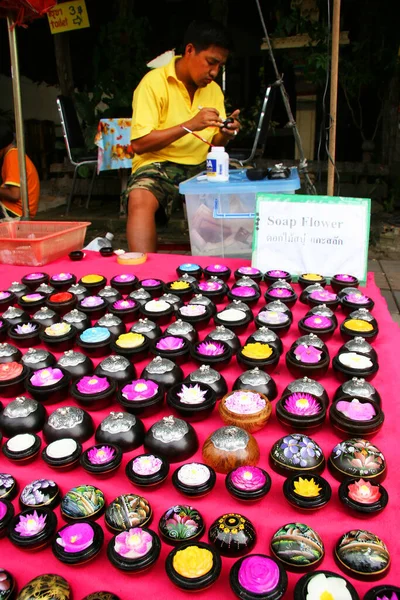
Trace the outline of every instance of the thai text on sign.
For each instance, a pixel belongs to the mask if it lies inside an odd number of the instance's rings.
[[[86,28],[90,26],[85,0],[73,0],[75,1],[58,4],[47,12],[51,33],[55,34],[67,31]]]

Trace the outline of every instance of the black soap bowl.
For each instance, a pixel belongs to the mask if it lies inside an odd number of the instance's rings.
[[[151,343],[150,348],[151,353],[157,356],[168,359],[179,365],[186,363],[189,357],[190,345],[188,341],[183,336],[173,336],[163,335]],[[174,343],[183,345],[181,348],[174,348]],[[157,347],[161,345],[165,345],[165,347]]]
[[[297,473],[287,478],[283,484],[283,493],[287,501],[297,510],[303,512],[309,512],[323,508],[330,501],[332,494],[332,490],[328,481],[320,475],[314,473],[306,474]],[[309,482],[313,489],[312,495],[309,496],[297,493],[295,483],[301,483],[304,485],[305,482]]]
[[[51,510],[43,508],[30,508],[16,515],[9,524],[8,535],[11,542],[20,549],[31,551],[35,551],[43,549],[50,544],[54,536],[57,526],[57,518],[54,512]],[[24,535],[15,529],[21,524],[25,522],[28,518],[33,516],[34,511],[37,516],[35,520],[44,519],[44,527],[37,533],[33,535]]]
[[[203,420],[210,416],[216,405],[216,395],[213,389],[206,384],[197,382],[196,384],[186,383],[179,383],[173,386],[168,390],[166,399],[168,404],[179,416],[188,421],[191,422]],[[190,394],[192,389],[200,390],[200,393],[204,394],[202,401],[193,403],[183,401],[183,399],[178,395],[181,394],[186,390],[190,401]]]
[[[29,374],[25,381],[25,386],[27,391],[32,397],[41,402],[58,403],[64,400],[68,397],[71,378],[70,374],[62,368],[56,366],[55,369],[59,369],[63,376],[56,382],[49,385],[36,385],[31,381],[33,377],[37,378],[41,378],[41,374],[45,374],[46,369],[38,370]]]
[[[93,379],[96,383],[100,379],[106,379],[108,386],[104,391],[88,393],[80,392],[78,387],[83,380],[88,381],[86,380],[92,376],[87,376],[77,380],[72,384],[70,393],[80,406],[81,406],[87,410],[92,411],[102,410],[110,405],[115,395],[117,385],[113,379],[106,377],[100,378],[94,375]],[[90,386],[90,383],[86,384]]]
[[[157,383],[157,389],[155,394],[148,398],[129,400],[127,396],[131,388],[135,389],[135,385],[141,386],[140,380],[133,380],[120,387],[117,393],[117,400],[126,412],[141,417],[146,417],[151,416],[159,412],[162,407],[164,402],[165,392],[164,386],[160,383]],[[149,380],[145,380],[147,383]],[[155,384],[157,382],[151,382]]]
[[[221,341],[217,342],[211,341],[205,341],[201,342],[198,342],[192,345],[190,349],[190,353],[192,357],[197,363],[209,365],[217,370],[221,369],[228,365],[232,357],[232,351],[230,347],[227,343]],[[201,352],[201,351],[205,344],[206,347],[217,345],[223,349],[222,353],[215,355],[208,355]]]

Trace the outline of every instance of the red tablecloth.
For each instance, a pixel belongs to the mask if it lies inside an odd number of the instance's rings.
[[[152,505],[154,516],[151,528],[157,531],[159,518],[166,509],[176,504],[192,504],[203,514],[208,528],[215,519],[225,512],[239,512],[249,518],[257,528],[258,539],[254,552],[269,554],[269,544],[272,536],[281,525],[291,522],[302,522],[314,528],[324,540],[326,555],[320,567],[340,573],[333,559],[334,546],[339,537],[348,530],[360,528],[369,530],[381,537],[387,545],[392,559],[391,571],[381,582],[400,585],[400,545],[398,529],[397,509],[400,499],[400,469],[397,454],[398,425],[400,417],[400,405],[397,395],[400,389],[400,373],[398,355],[400,344],[400,330],[393,322],[378,288],[374,283],[373,274],[368,275],[367,293],[375,300],[374,316],[378,319],[380,332],[374,346],[379,356],[380,369],[372,383],[380,393],[386,418],[383,428],[372,440],[387,458],[388,472],[384,485],[389,492],[389,504],[383,513],[372,518],[362,519],[346,511],[337,498],[338,483],[325,468],[323,475],[332,485],[332,500],[322,510],[308,514],[298,512],[287,503],[282,492],[283,478],[268,467],[268,453],[273,443],[288,432],[282,427],[273,414],[266,427],[255,434],[261,450],[260,466],[266,469],[272,477],[272,489],[265,498],[254,504],[241,503],[232,498],[225,489],[224,475],[217,474],[217,483],[212,493],[193,502],[173,489],[170,476],[178,464],[171,465],[171,472],[166,482],[156,490],[134,487],[123,472],[128,459],[143,452],[142,447],[124,455],[122,464],[118,472],[108,479],[97,479],[87,473],[80,467],[62,474],[50,469],[40,458],[25,467],[17,466],[0,455],[0,472],[7,472],[16,476],[21,489],[34,478],[43,477],[54,479],[64,493],[73,486],[87,483],[97,485],[104,493],[108,503],[118,495],[134,491],[146,497]],[[114,568],[106,558],[106,544],[112,536],[106,529],[102,517],[98,520],[105,532],[105,543],[100,554],[93,561],[81,566],[65,566],[56,559],[49,548],[32,554],[14,547],[7,538],[0,540],[0,565],[15,575],[19,589],[35,576],[44,573],[57,573],[63,575],[71,584],[74,600],[79,600],[91,592],[102,590],[112,591],[124,600],[151,595],[157,599],[182,598],[187,595],[172,584],[165,573],[164,564],[171,547],[163,543],[159,560],[150,570],[142,574],[128,575]],[[96,253],[89,252],[82,262],[74,263],[65,258],[41,269],[50,274],[72,270],[78,277],[91,273],[101,273],[109,278],[118,273],[133,272],[140,278],[154,276],[169,282],[176,278],[175,267],[188,260],[188,256],[152,254],[145,264],[134,267],[125,267],[118,264],[115,257],[103,258]],[[223,558],[223,567],[219,580],[208,590],[197,594],[197,598],[234,598],[229,586],[229,571],[235,559]],[[216,409],[212,416],[206,420],[195,424],[200,444],[200,449],[193,459],[201,461],[201,446],[208,435],[223,424]],[[321,445],[327,459],[339,438],[327,421],[312,437]],[[25,267],[0,266],[1,289],[6,289],[10,284],[33,270]],[[308,307],[298,302],[293,309],[294,322],[289,333],[283,340],[285,352],[298,336],[297,322],[305,313]],[[286,367],[283,354],[273,377],[277,384],[279,395],[292,379]],[[230,386],[242,370],[233,359],[231,364],[221,372]],[[339,384],[330,369],[327,376],[321,380],[331,399]],[[343,341],[337,331],[327,344],[332,358]],[[294,586],[302,573],[288,573],[289,584],[285,599],[292,599]],[[349,578],[361,596],[375,584]],[[190,260],[203,266],[222,261],[203,257],[191,257]],[[146,427],[172,411],[165,408],[159,414],[143,420]],[[92,413],[96,426],[111,409]],[[238,259],[224,260],[233,270],[245,263]],[[195,363],[189,362],[183,366],[185,375],[199,367]],[[255,327],[252,323],[241,338],[242,344]],[[139,375],[148,361],[136,364]],[[56,512],[60,527],[64,524],[57,507]],[[261,298],[254,313],[266,302]],[[85,449],[94,443],[92,439],[84,444]],[[343,314],[338,310],[339,323],[343,320]],[[17,498],[13,503],[18,513]],[[50,405],[48,413],[57,407]],[[64,405],[73,402],[72,397]]]

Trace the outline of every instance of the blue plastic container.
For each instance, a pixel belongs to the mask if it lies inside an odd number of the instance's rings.
[[[291,194],[301,187],[297,169],[293,167],[289,178],[280,180],[267,180],[251,181],[247,178],[245,169],[235,170],[230,171],[230,177],[228,182],[213,183],[206,180],[203,174],[191,178],[183,182],[179,186],[180,193],[185,195],[192,255],[231,257],[239,257],[245,259],[251,259],[255,209],[257,193]]]

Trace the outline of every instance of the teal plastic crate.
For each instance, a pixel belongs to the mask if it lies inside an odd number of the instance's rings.
[[[297,169],[292,167],[289,178],[280,180],[269,180],[251,181],[247,178],[245,169],[230,171],[230,177],[228,182],[215,183],[206,181],[203,174],[196,176],[181,183],[179,187],[179,192],[185,196],[192,255],[231,257],[238,257],[251,260],[256,193],[293,193],[301,187]]]

